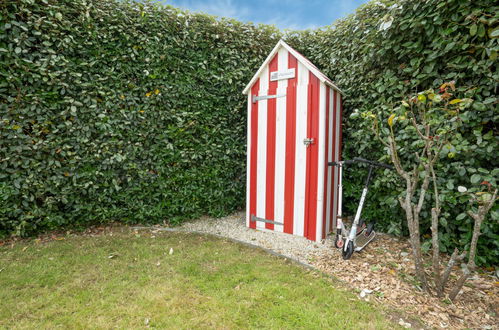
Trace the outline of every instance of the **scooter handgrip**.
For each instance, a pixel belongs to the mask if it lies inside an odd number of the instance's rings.
[[[347,164],[352,164],[355,162],[352,160],[344,160],[346,161],[333,162],[335,161],[329,162],[328,161],[328,166],[337,166],[341,165],[341,163],[346,165]]]
[[[377,166],[392,170],[394,170],[394,167],[393,166],[381,163],[380,162]]]

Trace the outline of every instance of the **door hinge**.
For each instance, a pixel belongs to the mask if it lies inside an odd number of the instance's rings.
[[[285,94],[279,94],[275,95],[263,95],[259,96],[253,95],[252,100],[253,103],[257,103],[256,102],[261,100],[272,99],[277,98],[284,97],[287,95]]]
[[[315,142],[314,138],[305,138],[303,141],[303,142],[307,148],[310,145],[315,143]]]
[[[280,222],[269,220],[262,218],[256,217],[255,215],[251,215],[251,217],[250,221],[253,222],[261,222],[268,223],[276,225],[285,225],[281,222]]]

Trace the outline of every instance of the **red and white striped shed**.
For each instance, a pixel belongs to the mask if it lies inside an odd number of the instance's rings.
[[[341,157],[341,136],[342,106],[341,91],[305,57],[281,40],[277,44],[242,93],[248,94],[247,201],[246,225],[251,228],[276,231],[302,236],[314,241],[319,241],[335,228],[338,194],[338,172],[336,167],[327,166],[328,161],[338,161]]]

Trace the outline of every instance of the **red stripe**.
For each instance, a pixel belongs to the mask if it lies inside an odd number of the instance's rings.
[[[256,215],[257,191],[257,158],[258,124],[258,102],[256,102],[251,104],[251,128],[250,163],[250,201],[249,205],[250,209],[250,228],[256,228],[256,222],[251,222],[251,217]],[[251,89],[251,96],[258,95],[260,82],[258,78],[257,80]]]
[[[326,87],[326,93],[325,124],[326,122],[325,131],[325,148],[324,181],[323,204],[323,218],[322,235],[321,239],[325,238],[327,233],[326,234],[327,212],[327,206],[331,201],[328,195],[328,172],[329,166],[328,168],[329,154],[329,107],[330,99],[329,94],[330,88]]]
[[[266,183],[266,206],[265,219],[274,221],[275,187],[275,159],[276,145],[275,147],[276,139],[276,99],[268,99],[267,108],[267,138]],[[270,81],[270,73],[278,70],[278,54],[276,54],[269,64],[269,89],[267,95],[275,95],[278,83],[275,81]],[[272,230],[274,229],[274,224],[266,223],[264,228]]]
[[[340,101],[340,107],[339,111],[340,111],[339,130],[339,145],[338,147],[339,149],[338,158],[339,156],[338,160],[340,160],[342,159],[341,154],[342,156],[342,133],[343,109],[342,98],[341,94],[339,95]]]
[[[286,140],[285,163],[284,209],[284,232],[291,234],[293,233],[294,216],[294,203],[295,181],[295,161],[296,139],[296,85],[298,77],[297,60],[290,52],[288,58],[288,68],[295,68],[295,78],[289,79],[288,82],[286,102]]]
[[[340,99],[339,100],[340,105],[338,111],[339,111],[338,136],[339,134],[338,143],[338,161],[341,161],[342,159],[342,125],[343,111],[342,98],[341,94],[337,93],[338,95],[336,96]],[[339,176],[339,171],[338,174]]]
[[[309,73],[309,93],[307,122],[308,120],[307,138],[313,138],[315,142],[308,147],[307,148],[307,155],[306,176],[309,189],[306,189],[305,203],[305,237],[311,240],[316,240],[317,210],[318,170],[318,145],[320,141],[318,141],[319,121],[319,81],[317,77],[310,72]]]
[[[337,202],[335,208],[334,201],[337,201],[338,197],[337,181],[335,179],[335,173],[339,173],[338,169],[337,167],[333,167],[332,175],[330,179],[331,181],[331,191],[333,199],[333,203],[330,210],[330,225],[332,230],[336,229],[335,228],[337,212]],[[337,130],[336,131],[337,117],[336,118],[337,110],[336,104],[337,100],[337,94],[336,90],[333,90],[333,109],[332,113],[333,119],[332,126],[333,124],[332,135],[332,160],[335,161],[334,155],[337,148],[336,134]]]

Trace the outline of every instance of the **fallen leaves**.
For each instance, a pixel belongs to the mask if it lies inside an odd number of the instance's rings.
[[[351,259],[346,261],[341,258],[341,253],[336,249],[332,249],[328,252],[314,257],[312,263],[317,268],[340,279],[358,290],[360,299],[373,301],[404,310],[407,314],[421,319],[432,327],[441,328],[494,328],[494,324],[499,324],[499,282],[494,275],[477,275],[468,281],[472,287],[465,287],[455,303],[453,304],[421,292],[416,286],[414,266],[410,253],[410,246],[406,240],[399,240],[390,236],[381,234],[362,253],[356,254]],[[410,323],[400,318],[399,324],[406,328],[415,327]]]

